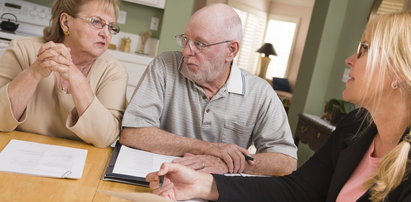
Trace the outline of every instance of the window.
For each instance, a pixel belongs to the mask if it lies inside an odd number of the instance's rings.
[[[241,68],[246,70],[254,75],[256,72],[259,58],[259,54],[255,51],[262,45],[266,22],[266,13],[256,10],[237,2],[230,1],[229,5],[237,12],[241,19],[243,28],[243,36],[239,52],[234,60],[234,64]]]
[[[379,15],[383,14],[399,12],[405,10],[410,10],[411,8],[411,1],[409,0],[374,0],[374,3],[371,10],[370,15],[371,18],[375,16],[373,15]]]
[[[267,29],[265,34],[265,38],[264,42],[273,44],[275,50],[278,56],[270,56],[271,60],[267,71],[266,78],[272,79],[274,77],[278,77],[283,78],[287,76],[287,69],[289,65],[289,59],[292,52],[297,27],[299,19],[293,18],[276,16],[272,15],[268,21]]]

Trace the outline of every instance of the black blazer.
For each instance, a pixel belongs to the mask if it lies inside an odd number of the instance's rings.
[[[290,175],[282,177],[226,177],[219,175],[214,175],[219,193],[219,201],[279,201],[283,202],[290,201],[312,201],[316,202],[325,201],[329,202],[335,201],[340,191],[359,163],[368,149],[377,132],[376,126],[363,122],[366,112],[363,108],[361,111],[355,110],[346,116],[338,125],[333,133],[324,145],[302,166]],[[411,201],[411,181],[407,176],[404,181],[394,190],[389,195],[387,201]],[[358,201],[369,201],[369,196],[366,192]]]

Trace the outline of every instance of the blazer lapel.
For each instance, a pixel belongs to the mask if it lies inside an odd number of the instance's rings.
[[[364,130],[357,138],[353,139],[349,138],[345,140],[346,148],[340,151],[340,153],[335,167],[334,174],[331,181],[327,197],[327,201],[335,201],[340,191],[346,182],[350,177],[368,149],[371,143],[377,132],[375,125],[371,125],[371,126]],[[353,134],[348,136],[351,137],[356,136]]]

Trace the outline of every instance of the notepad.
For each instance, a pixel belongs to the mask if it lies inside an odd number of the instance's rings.
[[[12,139],[6,146],[0,154],[0,171],[5,172],[9,172],[57,178],[70,178],[77,179],[81,178],[87,155],[87,150],[68,147],[44,144],[18,140]]]
[[[148,186],[148,184],[145,180],[145,178],[148,173],[158,171],[160,167],[163,162],[170,162],[175,159],[180,157],[157,154],[136,149],[125,146],[117,143],[113,151],[112,156],[106,170],[103,180],[113,181],[137,185]]]

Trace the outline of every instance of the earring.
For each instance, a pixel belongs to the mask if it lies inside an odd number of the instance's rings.
[[[398,81],[393,81],[391,84],[391,88],[395,90],[396,89],[399,87]]]
[[[406,142],[411,143],[411,135],[409,134],[406,135],[402,138],[404,142],[405,140]]]
[[[70,35],[70,31],[68,30],[64,30],[63,33],[64,31],[64,35],[69,36]]]

